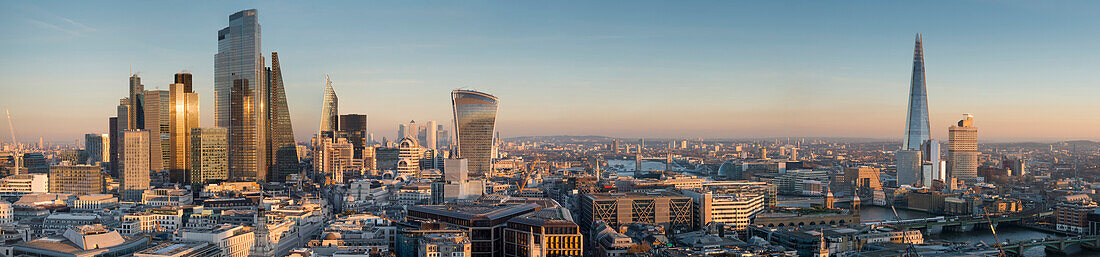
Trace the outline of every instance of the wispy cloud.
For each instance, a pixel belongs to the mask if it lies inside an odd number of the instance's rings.
[[[73,36],[79,36],[88,33],[97,31],[96,29],[68,18],[62,17],[55,17],[61,22],[51,22],[30,18],[26,18],[27,21],[40,27],[57,31]]]
[[[37,25],[43,28],[51,29],[71,35],[76,36],[80,35],[80,33],[79,32],[63,28],[54,24],[34,19],[29,19],[28,17],[27,21]]]
[[[87,32],[93,32],[98,31],[94,28],[86,25],[67,18],[61,17],[60,19],[78,28],[82,31]]]

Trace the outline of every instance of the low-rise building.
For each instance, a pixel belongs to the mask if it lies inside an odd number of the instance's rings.
[[[194,210],[193,206],[162,206],[145,212],[123,215],[119,232],[128,235],[143,233],[160,232],[171,232],[185,227],[185,217],[190,217]]]
[[[47,193],[49,188],[48,174],[15,174],[0,179],[0,196],[10,201],[14,201],[26,194],[35,193]]]
[[[193,198],[191,192],[185,189],[151,189],[149,190],[145,190],[142,195],[142,203],[151,206],[170,206],[191,205],[193,202]]]
[[[44,234],[58,234],[73,226],[80,226],[102,224],[106,222],[97,215],[89,213],[53,213],[46,217],[41,224],[41,228]]]
[[[693,199],[699,222],[698,227],[704,227],[712,222],[721,223],[732,226],[739,231],[745,230],[754,216],[765,209],[765,197],[761,195],[748,193],[727,195],[708,192],[702,192],[685,190],[683,194]]]
[[[680,226],[689,228],[694,227],[695,208],[692,198],[666,191],[652,191],[650,192],[603,193],[585,194],[578,199],[579,217],[579,225],[586,230],[591,229],[595,221],[603,220],[613,227],[636,222],[648,223],[671,227]]]
[[[397,198],[397,203],[403,205],[426,204],[431,200],[431,196],[432,188],[430,184],[416,183],[402,186],[396,194]]]
[[[127,256],[146,248],[150,242],[149,238],[140,236],[130,237],[120,235],[117,231],[113,231],[102,225],[71,226],[60,235],[54,235],[17,244],[13,248],[14,256],[52,256],[61,257],[84,256]]]
[[[253,230],[247,227],[236,225],[223,225],[213,228],[189,229],[180,230],[180,236],[179,240],[187,242],[206,242],[216,245],[220,251],[219,257],[247,257],[251,248],[255,242]]]
[[[444,223],[456,229],[466,231],[471,237],[472,257],[496,257],[503,256],[504,246],[504,233],[496,233],[492,231],[503,231],[507,221],[515,217],[541,209],[540,205],[532,203],[520,204],[470,204],[426,205],[407,206],[407,220],[425,223]]]
[[[101,171],[100,165],[55,165],[50,168],[48,180],[49,182],[49,191],[55,193],[71,193],[76,195],[95,194],[103,194],[106,190],[106,179],[107,175]]]
[[[220,250],[216,245],[205,242],[179,242],[175,243],[170,243],[160,244],[135,253],[133,257],[195,257],[220,256]]]
[[[472,256],[470,239],[462,234],[430,234],[422,237],[419,242],[418,257],[442,257],[446,256],[457,257],[463,257]]]
[[[118,198],[113,195],[105,194],[90,194],[86,195],[78,196],[73,205],[73,210],[80,211],[89,211],[118,208],[119,204]]]
[[[1086,194],[1064,196],[1060,198],[1054,209],[1054,213],[1056,221],[1056,229],[1062,231],[1067,231],[1077,233],[1082,233],[1089,230],[1089,223],[1087,218],[1088,214],[1093,212],[1098,207],[1096,203],[1091,200]]]
[[[903,230],[899,231],[891,228],[876,228],[864,233],[857,235],[856,238],[858,241],[858,249],[862,249],[865,244],[883,244],[887,243],[906,244],[923,244],[924,241],[922,232],[919,230]]]
[[[509,257],[567,256],[583,256],[583,237],[577,224],[573,222],[572,216],[567,209],[560,207],[543,209],[516,217],[509,220],[504,230],[505,245],[504,256]]]

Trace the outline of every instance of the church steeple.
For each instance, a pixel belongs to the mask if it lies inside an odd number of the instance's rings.
[[[819,246],[816,252],[816,257],[829,257],[829,253],[830,253],[826,243],[826,239],[824,237],[823,230],[819,230]]]
[[[249,257],[259,257],[274,256],[274,246],[271,245],[269,231],[267,224],[266,211],[263,205],[262,193],[254,214],[254,226],[255,230],[254,235],[254,244],[249,253]]]
[[[850,211],[857,217],[859,217],[860,216],[861,200],[858,195],[854,195],[852,200],[851,203]]]

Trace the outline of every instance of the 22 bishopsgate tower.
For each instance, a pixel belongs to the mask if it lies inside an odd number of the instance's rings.
[[[279,67],[276,53],[272,55],[272,68],[266,68],[264,58],[261,51],[261,32],[256,9],[250,9],[231,14],[228,27],[218,31],[218,52],[215,56],[215,87],[215,114],[216,126],[228,129],[229,152],[229,178],[233,180],[280,180],[280,176],[289,171],[279,170],[272,173],[277,175],[269,178],[269,168],[280,169],[291,168],[276,164],[278,156],[292,156],[288,149],[293,142],[289,115],[282,87],[281,71]],[[285,153],[278,153],[281,147]]]

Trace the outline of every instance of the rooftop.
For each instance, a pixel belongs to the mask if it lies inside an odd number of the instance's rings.
[[[570,213],[567,209],[560,207],[554,208],[546,208],[510,219],[509,222],[520,223],[535,226],[577,226]]]
[[[176,243],[160,244],[146,249],[138,252],[138,254],[155,255],[172,256],[192,251],[196,249],[204,247],[210,244],[206,242],[180,242]]]
[[[428,205],[408,206],[410,212],[415,211],[469,220],[480,219],[486,219],[493,220],[514,215],[520,213],[532,211],[542,207],[537,204],[528,203],[524,204],[458,204],[436,205]]]
[[[685,196],[668,191],[648,191],[646,192],[631,192],[609,193],[596,193],[585,195],[596,200],[626,199],[642,198],[663,197],[683,197]]]

